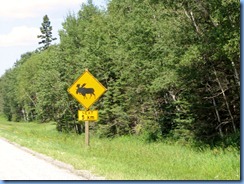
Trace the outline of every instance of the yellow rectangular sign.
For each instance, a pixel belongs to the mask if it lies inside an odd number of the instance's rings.
[[[78,113],[78,121],[97,121],[98,119],[98,111],[96,110],[79,110]]]

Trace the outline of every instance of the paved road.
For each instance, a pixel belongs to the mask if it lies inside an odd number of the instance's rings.
[[[85,180],[87,179],[73,173],[68,170],[59,167],[30,153],[21,149],[14,145],[0,138],[0,180]]]

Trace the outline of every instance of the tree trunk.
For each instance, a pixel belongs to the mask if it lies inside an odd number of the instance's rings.
[[[221,137],[223,138],[223,134],[221,125],[221,121],[219,113],[217,107],[216,102],[214,97],[213,99],[212,99],[215,110],[216,115],[218,120],[219,125],[216,127],[219,131]]]
[[[236,81],[237,84],[240,88],[240,80],[239,75],[236,68],[235,64],[232,60],[232,64],[231,62],[234,72],[234,74]],[[240,61],[240,58],[239,59]]]
[[[215,67],[213,67],[215,76],[216,78],[216,80],[222,93],[226,106],[228,112],[231,119],[232,126],[233,128],[233,130],[236,134],[236,128],[233,116],[230,110],[229,104],[227,98],[225,94],[225,90],[224,90],[220,81],[217,74]]]

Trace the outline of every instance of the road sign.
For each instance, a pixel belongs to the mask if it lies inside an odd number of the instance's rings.
[[[96,110],[90,110],[86,111],[80,110],[78,112],[78,120],[81,121],[97,121],[98,119],[98,111]]]
[[[87,69],[71,86],[68,90],[69,93],[80,103],[87,109],[98,100],[101,95],[106,91],[106,88],[90,73]]]

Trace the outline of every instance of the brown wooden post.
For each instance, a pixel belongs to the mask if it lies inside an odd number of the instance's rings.
[[[89,135],[89,121],[85,121],[85,142],[86,146],[90,146]]]

